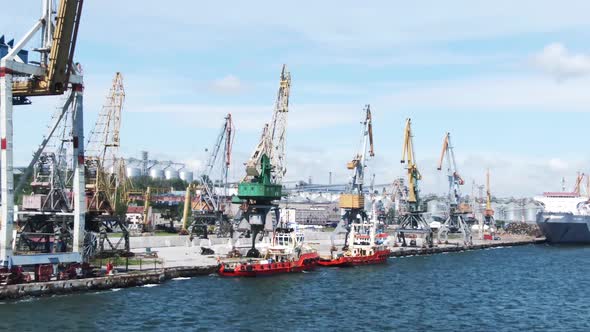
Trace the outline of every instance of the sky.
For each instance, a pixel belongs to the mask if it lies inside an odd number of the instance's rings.
[[[139,150],[148,150],[153,158],[182,161],[198,172],[213,145],[227,112],[233,115],[236,131],[231,179],[240,179],[245,173],[243,165],[259,139],[263,125],[271,119],[282,64],[287,64],[293,78],[287,134],[287,181],[307,180],[310,176],[314,183],[328,183],[329,172],[333,172],[333,183],[347,183],[350,174],[344,165],[357,153],[363,106],[370,103],[374,120],[375,156],[369,163],[368,172],[376,174],[375,183],[386,184],[405,173],[400,161],[405,118],[412,118],[418,169],[423,173],[422,192],[444,194],[447,187],[445,175],[436,169],[445,132],[451,132],[459,172],[467,182],[462,191],[471,193],[471,183],[484,184],[486,168],[491,170],[491,191],[498,196],[531,196],[560,189],[563,176],[568,189],[573,188],[577,171],[590,173],[587,149],[590,118],[590,26],[588,1],[474,1],[460,0],[434,1],[288,1],[119,1],[85,1],[75,57],[84,67],[84,113],[86,134],[91,129],[117,70],[123,73],[126,93],[121,132],[123,156],[139,158]],[[35,97],[31,106],[19,106],[15,113],[15,165],[26,165],[42,138],[59,98]],[[41,12],[41,1],[8,1],[0,15],[0,33],[17,40],[33,25]]]

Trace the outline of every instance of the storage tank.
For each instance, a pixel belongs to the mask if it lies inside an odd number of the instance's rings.
[[[149,176],[153,179],[160,179],[164,178],[165,175],[163,170],[159,169],[155,169],[153,168],[149,170]]]
[[[536,217],[537,213],[541,210],[540,206],[537,205],[533,203],[528,203],[525,208],[525,221],[528,223],[532,223],[536,221]]]
[[[506,222],[509,222],[520,221],[517,217],[517,216],[520,212],[518,207],[513,203],[507,203],[505,207],[504,214],[504,218]]]
[[[179,177],[179,172],[173,169],[167,169],[165,172],[165,178],[168,180],[178,179]]]
[[[136,167],[127,167],[126,169],[126,173],[128,178],[132,178],[139,177],[141,174],[141,169]]]
[[[189,183],[193,182],[193,172],[184,170],[179,172],[180,179],[181,179]]]

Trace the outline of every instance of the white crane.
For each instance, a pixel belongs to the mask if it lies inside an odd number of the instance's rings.
[[[444,160],[446,155],[447,172],[447,176],[449,184],[448,197],[449,214],[445,222],[440,227],[437,234],[439,242],[447,242],[449,232],[454,229],[460,231],[462,235],[464,244],[468,245],[472,244],[472,238],[470,229],[465,220],[465,216],[470,212],[459,207],[461,196],[460,186],[465,183],[458,171],[451,139],[450,133],[446,133],[443,142],[441,154],[437,169],[442,170]]]
[[[231,152],[233,144],[234,132],[234,128],[231,114],[227,115],[208,158],[203,173],[200,175],[200,179],[205,190],[204,198],[208,206],[214,210],[212,211],[218,211],[220,206],[219,201],[219,197],[215,194],[213,189],[210,184],[213,169],[217,163],[219,153],[223,145],[222,163],[221,168],[221,174],[224,188],[227,189],[227,180],[231,158]]]
[[[359,218],[363,221],[367,219],[367,214],[365,210],[365,204],[363,188],[364,180],[364,174],[368,158],[374,156],[374,150],[372,128],[372,121],[370,105],[365,105],[364,112],[363,121],[361,121],[361,136],[359,149],[357,153],[351,161],[347,163],[347,168],[352,171],[351,177],[345,193],[340,195],[339,206],[344,212],[342,219],[338,226],[334,231],[332,237],[333,243],[333,237],[337,234],[346,232],[348,234],[350,231],[350,225]],[[347,235],[344,247],[347,248],[348,235]]]
[[[191,235],[207,236],[207,227],[213,223],[216,225],[218,237],[232,231],[231,226],[227,221],[227,216],[223,210],[223,200],[227,198],[227,181],[229,169],[231,162],[231,152],[233,144],[234,134],[234,127],[231,114],[228,114],[215,141],[213,149],[211,150],[203,171],[199,176],[202,185],[195,187],[190,183],[186,190],[184,211],[183,214],[183,224],[181,232],[186,234],[190,231]],[[224,190],[223,196],[216,193],[213,187],[212,173],[218,163],[219,157],[219,153],[223,148],[223,152],[221,158],[221,179]],[[192,204],[191,193],[194,189],[201,189],[200,199],[196,206]],[[192,216],[192,224],[189,228],[189,220]],[[196,215],[190,212],[197,212]]]

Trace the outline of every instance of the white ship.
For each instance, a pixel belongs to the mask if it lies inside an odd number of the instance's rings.
[[[543,210],[537,214],[536,221],[540,229],[549,243],[590,243],[590,203],[589,198],[574,192],[546,192],[541,196],[533,198],[543,206]]]

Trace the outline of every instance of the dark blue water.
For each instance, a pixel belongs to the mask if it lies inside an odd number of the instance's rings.
[[[323,268],[311,273],[287,275],[255,279],[226,279],[212,276],[172,281],[156,286],[27,300],[0,304],[0,331],[23,331],[32,330],[71,331],[99,330],[116,331],[191,330],[276,331],[350,331],[355,330],[386,331],[590,331],[590,302],[588,291],[590,287],[590,247],[554,247],[542,245],[528,246],[418,257],[390,259],[388,265],[341,269]]]

